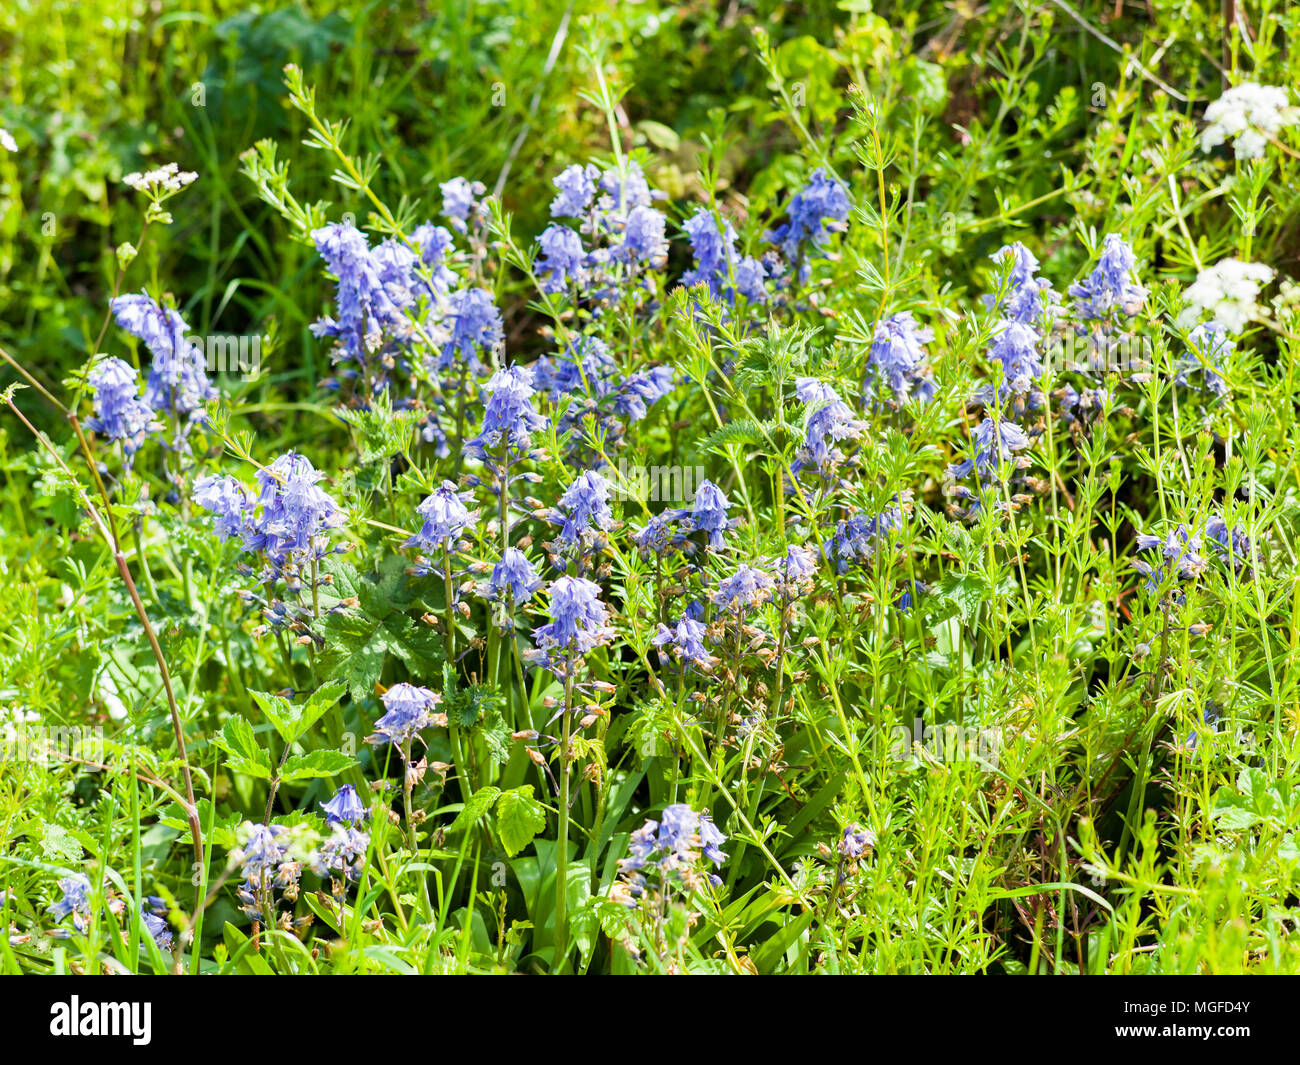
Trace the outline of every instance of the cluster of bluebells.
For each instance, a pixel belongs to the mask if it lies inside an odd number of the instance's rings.
[[[503,325],[491,292],[456,273],[454,236],[447,228],[427,222],[415,228],[409,240],[389,238],[372,248],[366,235],[348,221],[314,229],[310,235],[330,274],[336,279],[335,312],[312,325],[314,335],[332,339],[336,375],[324,383],[334,389],[349,381],[364,406],[371,396],[428,373],[441,376],[445,383],[423,414],[422,437],[442,455],[449,453],[443,422],[451,394],[465,394],[467,377],[484,375],[503,342]],[[457,178],[443,184],[444,212],[453,230],[478,242],[487,213],[481,184]],[[394,393],[394,408],[410,406],[414,396]]]
[[[844,185],[824,168],[818,168],[813,172],[807,185],[794,196],[790,205],[787,221],[768,232],[765,236],[778,246],[787,263],[795,268],[800,283],[806,282],[809,275],[809,258],[823,248],[831,231],[844,229],[852,206]]]
[[[971,434],[971,456],[949,466],[947,472],[954,481],[962,480],[974,472],[982,489],[1001,482],[1001,475],[1008,464],[1018,469],[1028,465],[1028,458],[1020,453],[1030,446],[1030,438],[1018,424],[987,414]],[[955,486],[953,496],[970,502],[969,513],[973,515],[981,506],[979,495],[963,486]]]
[[[76,874],[58,880],[57,884],[62,896],[45,909],[56,921],[61,922],[71,918],[72,931],[82,935],[88,931],[91,912],[91,882],[84,874]],[[171,950],[173,945],[173,936],[167,921],[167,905],[164,899],[154,896],[147,896],[141,900],[139,914],[144,929],[161,950]],[[123,901],[110,894],[106,901],[109,911],[119,916],[126,910]],[[64,926],[50,931],[51,938],[66,939],[72,933]]]
[[[86,422],[89,429],[112,440],[121,442],[127,468],[131,466],[135,454],[144,443],[149,433],[161,427],[151,406],[140,394],[138,375],[134,368],[119,358],[109,357],[98,362],[89,373],[88,382],[93,394],[94,416]]]
[[[1137,282],[1135,274],[1136,257],[1130,246],[1117,234],[1111,233],[1104,238],[1098,262],[1087,278],[1070,285],[1069,294],[1073,302],[1072,313],[1081,323],[1110,324],[1121,318],[1131,318],[1139,313],[1147,297],[1147,289]]]
[[[204,405],[218,394],[206,375],[206,357],[202,345],[191,341],[189,327],[176,309],[163,306],[145,293],[121,295],[110,300],[110,308],[119,327],[144,343],[152,357],[142,400],[149,410],[170,416],[175,422],[171,448],[185,450],[189,425],[205,420]],[[96,419],[113,439],[124,439],[131,454],[141,445],[144,434],[161,424],[145,421],[136,395],[135,374],[120,360],[109,360],[90,376],[90,384],[95,393]]]
[[[880,322],[874,334],[867,361],[865,388],[867,396],[876,403],[900,404],[913,397],[925,403],[933,396],[935,389],[924,345],[933,339],[933,330],[918,324],[911,312],[905,311],[893,315]]]
[[[1036,325],[1050,319],[1055,315],[1059,297],[1050,282],[1037,276],[1039,261],[1022,243],[1014,242],[998,249],[991,257],[997,263],[1010,262],[1010,270],[1007,289],[1002,296],[984,295],[985,304],[1000,315],[1002,319],[1027,325]]]
[[[79,933],[85,933],[89,927],[91,883],[83,874],[74,874],[73,876],[59,879],[58,887],[63,896],[49,905],[46,911],[57,921],[61,922],[70,917],[75,931]],[[56,939],[67,935],[66,929],[55,933]]]
[[[904,512],[911,506],[905,495],[876,515],[856,513],[837,522],[833,535],[824,546],[826,556],[841,575],[853,568],[870,564],[882,549],[888,549],[893,543],[893,534],[902,529]]]
[[[619,861],[619,878],[610,894],[631,908],[642,907],[656,909],[677,894],[691,895],[708,883],[718,886],[721,880],[705,866],[706,861],[718,869],[728,856],[720,849],[726,838],[716,827],[707,813],[698,813],[685,803],[666,806],[659,821],[647,820],[642,827],[631,834],[628,857]]]
[[[694,259],[694,266],[680,278],[683,285],[706,285],[712,297],[732,302],[739,296],[753,303],[764,303],[768,297],[766,285],[770,267],[752,256],[740,256],[737,250],[738,235],[729,221],[722,219],[708,208],[701,208],[685,222],[684,229],[689,239]]]
[[[1154,566],[1141,559],[1132,562],[1133,567],[1147,577],[1146,587],[1148,591],[1155,591],[1171,572],[1184,580],[1193,580],[1202,574],[1208,566],[1208,561],[1202,552],[1202,541],[1200,536],[1189,531],[1185,525],[1179,525],[1163,536],[1140,533],[1135,537],[1139,551],[1156,552],[1161,560],[1159,564]]]
[[[806,467],[825,473],[845,457],[839,446],[845,442],[859,440],[866,428],[866,422],[844,401],[833,387],[815,378],[802,376],[796,382],[796,394],[805,407],[805,440],[791,468],[796,473]]]
[[[369,848],[370,838],[368,833],[357,826],[367,818],[369,813],[354,789],[346,784],[341,786],[331,799],[320,804],[332,833],[321,844],[310,863],[311,870],[322,878],[333,873],[342,874],[345,879],[356,879],[359,875]]]
[[[548,395],[552,403],[564,408],[557,418],[557,433],[568,439],[571,450],[603,440],[606,447],[616,446],[624,437],[628,427],[646,417],[653,405],[672,391],[676,379],[671,367],[659,366],[628,373],[621,370],[603,341],[597,337],[579,334],[569,337],[563,353],[539,358],[532,367],[535,388]]]
[[[260,921],[277,910],[277,899],[293,904],[299,896],[302,871],[311,858],[310,831],[305,824],[291,828],[274,824],[267,825],[244,822],[239,831],[240,845],[230,852],[230,862],[240,867],[243,878],[236,895],[245,914],[254,921]],[[291,914],[286,912],[282,919],[287,925],[292,923]]]
[[[614,636],[607,609],[600,599],[600,587],[586,578],[565,575],[553,582],[549,589],[549,622],[534,630],[538,663],[550,667],[562,675],[566,660],[571,657],[581,658],[597,647],[609,642]]]
[[[765,233],[763,238],[774,246],[760,257],[741,254],[738,248],[739,238],[732,224],[714,208],[699,208],[683,225],[693,256],[693,265],[681,278],[682,285],[706,285],[712,297],[733,305],[739,297],[753,304],[768,304],[775,291],[788,287],[792,280],[804,285],[811,277],[811,259],[823,253],[830,233],[844,228],[851,206],[845,186],[822,167],[814,171],[807,185],[793,196],[786,221]]]
[[[711,551],[722,551],[726,545],[726,535],[738,522],[729,516],[730,502],[716,484],[707,479],[699,482],[690,507],[671,508],[651,517],[644,526],[633,534],[632,541],[644,555],[662,558],[674,552],[693,555],[697,545],[689,539],[691,534],[703,534],[704,545]]]
[[[402,545],[417,548],[420,554],[413,572],[420,576],[432,572],[427,556],[438,558],[448,557],[460,551],[462,546],[461,534],[477,520],[478,512],[470,510],[467,504],[472,503],[474,498],[472,490],[461,490],[451,481],[445,480],[417,506],[417,513],[421,520],[421,528]]]
[[[1183,581],[1193,581],[1206,571],[1211,561],[1205,552],[1206,544],[1234,577],[1246,577],[1252,562],[1253,547],[1250,538],[1241,527],[1230,525],[1222,516],[1215,514],[1207,519],[1203,535],[1190,531],[1186,525],[1180,523],[1163,536],[1143,533],[1137,534],[1136,543],[1139,551],[1156,553],[1160,561],[1154,565],[1142,559],[1133,560],[1132,566],[1147,578],[1145,586],[1148,591],[1156,591],[1171,572]],[[1175,598],[1181,598],[1181,591],[1175,590]]]
[[[603,171],[593,165],[572,164],[553,180],[557,193],[550,206],[551,216],[556,219],[539,237],[540,253],[535,264],[541,290],[547,294],[568,294],[577,302],[586,302],[599,309],[626,294],[634,297],[654,289],[648,275],[663,268],[667,258],[666,217],[652,205],[665,197],[663,193],[650,187],[639,164],[626,158]]]
[[[222,540],[238,538],[244,551],[257,554],[269,565],[262,578],[284,577],[293,588],[309,573],[312,564],[344,549],[333,542],[331,534],[344,524],[345,518],[332,498],[318,484],[324,477],[304,455],[291,451],[257,472],[257,489],[250,489],[230,475],[210,475],[195,481],[193,501],[212,515],[213,529]]]

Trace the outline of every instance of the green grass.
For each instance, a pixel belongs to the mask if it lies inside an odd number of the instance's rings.
[[[1299,275],[1300,143],[1291,129],[1256,162],[1199,149],[1204,109],[1230,83],[1300,84],[1300,62],[1283,45],[1300,20],[1286,5],[1242,3],[1248,35],[1189,4],[986,5],[976,16],[923,0],[887,5],[506,3],[285,5],[121,5],[17,2],[0,13],[0,122],[20,148],[0,155],[0,346],[24,372],[3,365],[0,437],[0,850],[2,972],[352,972],[1295,973],[1300,776],[1300,469],[1295,309],[1279,308],[1236,339],[1222,401],[1174,382],[1188,347],[1180,296],[1201,270],[1230,256]],[[505,174],[481,274],[502,312],[510,358],[529,363],[577,324],[600,333],[624,370],[671,365],[679,384],[620,440],[595,439],[583,457],[706,470],[742,520],[700,568],[641,559],[627,537],[658,504],[621,500],[598,578],[618,636],[586,661],[599,711],[573,742],[572,809],[562,830],[554,748],[538,764],[511,733],[551,730],[560,683],[518,659],[481,598],[457,615],[439,577],[410,575],[417,504],[442,480],[478,468],[459,453],[482,419],[475,403],[443,459],[384,403],[368,415],[318,384],[332,371],[328,346],[308,331],[334,294],[302,222],[351,216],[377,238],[438,215],[438,183],[460,174],[493,188]],[[1006,285],[990,254],[1014,239],[1030,247],[1059,293],[1090,270],[1108,232],[1132,244],[1150,297],[1127,328],[1147,346],[1149,372],[1046,376],[1042,391],[1102,384],[1111,395],[1101,415],[1072,424],[1036,411],[1026,476],[967,518],[946,488],[945,467],[969,455],[994,321],[979,298]],[[196,334],[262,334],[265,374],[228,380],[188,458],[146,444],[129,473],[109,441],[94,440],[95,475],[58,403],[89,416],[83,374],[99,351],[147,367],[148,353],[105,319],[113,292],[169,292]],[[533,244],[564,166],[631,153],[664,192],[672,246],[652,303],[587,321],[536,289]],[[253,474],[292,447],[308,455],[347,514],[348,554],[330,563],[305,629],[265,634],[234,544],[219,542],[190,493],[203,473]],[[795,301],[733,313],[674,286],[692,258],[680,224],[704,204],[729,217],[752,255],[817,165],[848,184],[855,212]],[[721,628],[714,680],[680,677],[650,644],[657,625],[741,564],[827,539],[848,512],[878,515],[899,499],[903,515],[868,565],[820,570],[813,591],[788,612],[768,603],[743,633]],[[311,844],[322,800],[351,783],[376,813],[361,878],[343,887],[306,877],[287,932],[254,927],[237,901],[239,825],[272,817]],[[933,401],[867,408],[833,486],[801,474],[799,491],[782,491],[805,428],[794,380],[812,374],[857,401],[878,323],[904,310],[932,329]],[[614,898],[630,835],[674,801],[709,809],[727,838],[720,880],[631,911]],[[1250,538],[1248,571],[1212,562],[1198,577],[1145,589],[1135,538],[1220,516]],[[428,769],[406,788],[398,751],[364,744],[382,711],[376,689],[405,681],[440,691],[452,727],[429,730]],[[144,202],[121,184],[123,174],[173,160],[201,175],[141,237]],[[58,879],[80,872],[94,886],[85,933],[51,937]],[[578,470],[550,430],[526,493],[553,507]],[[64,726],[96,746],[91,762],[30,756],[17,737]],[[182,804],[186,787],[159,659],[175,692],[205,852],[196,863]],[[162,896],[180,951],[159,951],[136,915],[143,896]],[[916,725],[963,730],[983,760],[912,743]],[[488,565],[500,556],[501,529],[473,529],[469,560]],[[836,850],[852,824],[874,836],[858,861]],[[534,561],[555,531],[534,515],[524,527]],[[315,691],[325,694],[309,729],[284,724]],[[293,757],[321,759],[322,775],[284,773]],[[99,524],[119,533],[128,583]],[[905,612],[895,603],[918,580],[929,589]],[[291,62],[314,97],[285,89]]]

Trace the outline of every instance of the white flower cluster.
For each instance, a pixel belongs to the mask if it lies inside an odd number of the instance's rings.
[[[1196,311],[1208,311],[1210,317],[1224,325],[1230,333],[1239,333],[1251,319],[1259,318],[1260,310],[1257,301],[1260,288],[1273,280],[1276,272],[1268,265],[1227,258],[1201,271],[1196,280],[1183,294],[1189,306],[1189,323],[1199,316]]]
[[[1231,138],[1236,158],[1257,158],[1262,156],[1270,136],[1300,120],[1300,108],[1291,106],[1286,88],[1263,86],[1253,82],[1245,82],[1228,90],[1207,108],[1205,115],[1208,125],[1201,135],[1201,150],[1208,152]]]
[[[18,152],[18,146],[14,138],[7,130],[0,128],[0,146],[10,152]]]
[[[141,173],[137,172],[126,175],[123,179],[124,184],[140,192],[151,195],[157,192],[173,193],[179,191],[197,179],[198,175],[194,172],[180,171],[177,164],[169,163],[160,168]]]

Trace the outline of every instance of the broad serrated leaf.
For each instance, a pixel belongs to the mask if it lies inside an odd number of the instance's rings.
[[[303,756],[295,756],[288,759],[281,770],[280,777],[283,782],[292,782],[301,780],[333,776],[356,764],[355,758],[333,750],[319,750]]]
[[[533,785],[525,785],[518,788],[501,793],[496,803],[497,829],[501,842],[509,857],[513,857],[522,851],[546,826],[546,810],[533,796]]]
[[[481,788],[472,795],[447,830],[453,833],[463,830],[471,826],[491,808],[501,794],[500,789],[489,785]]]

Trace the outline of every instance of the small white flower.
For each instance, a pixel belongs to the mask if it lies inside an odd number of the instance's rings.
[[[1260,288],[1273,280],[1276,271],[1264,264],[1245,262],[1229,257],[1201,271],[1196,280],[1184,293],[1184,299],[1189,305],[1180,322],[1188,326],[1201,316],[1198,312],[1209,312],[1209,316],[1224,325],[1229,332],[1238,333],[1252,320],[1260,316],[1257,300]]]
[[[1205,117],[1208,124],[1201,137],[1201,149],[1207,153],[1231,137],[1236,158],[1256,158],[1262,156],[1270,135],[1276,135],[1280,129],[1300,122],[1300,108],[1291,106],[1287,89],[1246,82],[1228,90],[1207,108]]]
[[[6,130],[0,127],[0,146],[10,152],[16,152],[19,150],[16,142],[11,134]]]
[[[177,164],[170,163],[159,168],[142,173],[136,172],[126,175],[123,179],[124,184],[140,192],[151,195],[157,192],[173,193],[179,191],[197,179],[198,175],[194,172],[180,171]]]

